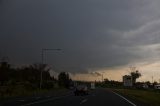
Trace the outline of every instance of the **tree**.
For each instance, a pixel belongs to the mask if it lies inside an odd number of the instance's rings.
[[[49,72],[50,68],[48,68],[46,64],[41,65],[43,64],[35,64],[25,67],[21,70],[22,74],[22,76],[25,78],[21,78],[30,82],[39,82],[40,80],[40,76],[42,70],[43,73],[43,81],[46,81],[51,80],[51,77]]]
[[[136,71],[132,71],[130,74],[132,78],[132,82],[134,86],[136,82],[136,79],[140,77],[141,75],[141,74],[137,69]]]
[[[4,62],[6,61],[0,63],[0,82],[3,86],[4,82],[5,82],[9,80],[10,76],[10,70],[11,72],[10,64],[7,63],[9,62]]]
[[[151,82],[150,81],[146,81],[145,84],[149,85],[147,86],[151,85]]]
[[[110,82],[108,78],[107,78],[105,79],[104,80],[105,85],[106,84]]]
[[[59,86],[68,88],[70,84],[71,80],[69,77],[69,74],[64,72],[61,72],[58,76],[58,82]]]

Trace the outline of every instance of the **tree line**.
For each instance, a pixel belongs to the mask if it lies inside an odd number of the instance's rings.
[[[70,78],[68,73],[64,72],[59,73],[58,78],[57,80],[54,76],[51,76],[49,72],[50,70],[46,64],[33,64],[31,65],[18,68],[12,68],[10,64],[7,62],[1,62],[0,65],[0,86],[20,85],[23,85],[28,86],[34,89],[35,89],[39,88],[40,84],[41,71],[43,72],[42,75],[43,80],[42,84],[42,88],[51,89],[49,88],[54,88],[55,86],[69,88],[70,84],[71,86],[72,80]]]

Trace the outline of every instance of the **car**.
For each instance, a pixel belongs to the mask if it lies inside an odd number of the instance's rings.
[[[84,85],[80,85],[76,87],[75,86],[75,91],[74,92],[75,96],[81,96],[88,95],[88,87]]]

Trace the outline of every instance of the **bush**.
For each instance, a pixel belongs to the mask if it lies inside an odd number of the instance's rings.
[[[46,89],[50,89],[54,88],[54,84],[51,80],[50,82],[44,82],[42,86],[42,88]]]

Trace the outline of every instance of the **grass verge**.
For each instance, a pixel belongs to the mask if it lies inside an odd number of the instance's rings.
[[[9,86],[3,87],[0,86],[0,100],[9,99],[19,97],[34,96],[39,95],[52,94],[54,96],[62,94],[67,92],[68,91],[66,88],[62,88],[58,87],[60,88],[45,89],[40,89],[42,90],[36,89],[27,89],[23,86],[15,86],[7,87]]]
[[[146,90],[132,89],[114,89],[115,91],[123,95],[133,99],[141,102],[150,106],[160,106],[160,91],[152,90]]]

